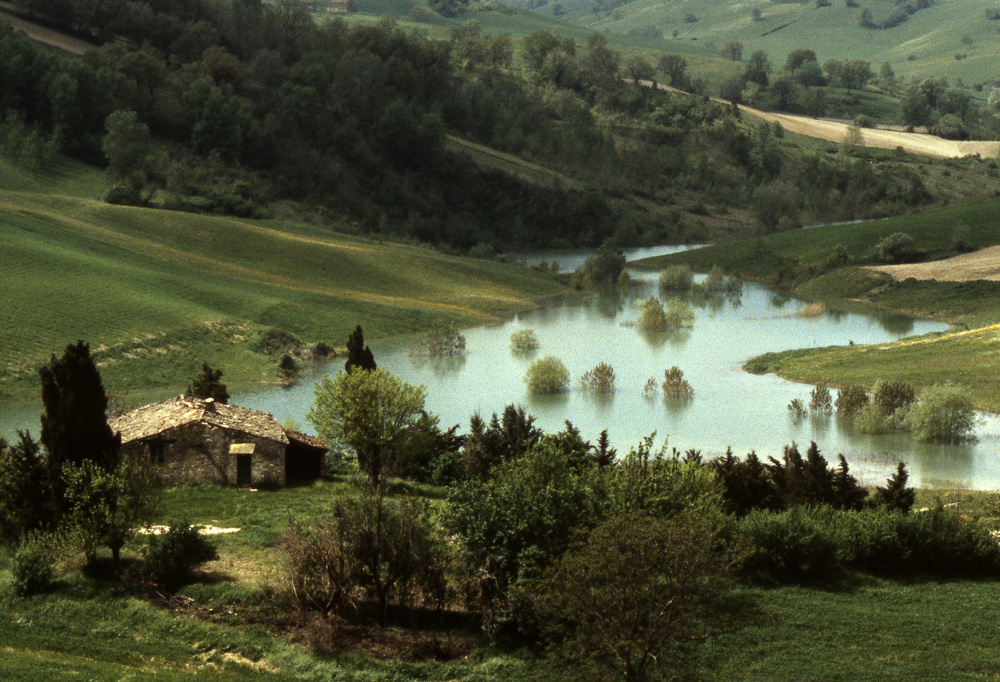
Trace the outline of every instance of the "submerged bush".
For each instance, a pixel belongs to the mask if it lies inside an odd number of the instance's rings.
[[[568,388],[570,380],[570,375],[564,364],[556,357],[549,355],[534,362],[530,365],[524,379],[527,384],[529,392],[536,394],[552,394],[565,392]]]
[[[659,277],[659,287],[662,289],[676,291],[690,291],[694,282],[693,277],[693,273],[689,265],[675,265],[669,267],[662,271]]]
[[[866,389],[860,385],[850,384],[839,390],[835,404],[836,410],[838,415],[844,417],[853,417],[868,403],[869,395]]]
[[[975,439],[973,432],[976,422],[976,415],[972,404],[963,388],[953,384],[938,384],[927,389],[909,411],[908,423],[917,439],[924,442],[947,443],[969,442]]]
[[[831,413],[832,409],[832,403],[830,389],[824,384],[820,384],[815,386],[811,392],[809,408],[811,413],[822,415],[827,415]]]
[[[520,353],[533,351],[538,349],[540,345],[538,338],[534,330],[530,329],[521,329],[512,333],[510,337],[510,347],[512,351]]]
[[[606,363],[602,362],[587,372],[581,378],[581,385],[583,389],[599,393],[609,393],[614,391],[616,378],[613,368]]]
[[[692,398],[694,394],[693,389],[688,381],[684,377],[683,371],[678,366],[674,366],[665,371],[664,380],[662,384],[662,389],[666,398]]]

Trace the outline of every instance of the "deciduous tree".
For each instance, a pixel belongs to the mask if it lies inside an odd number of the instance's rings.
[[[316,384],[314,404],[306,416],[315,427],[319,436],[335,447],[352,452],[373,489],[383,486],[386,477],[394,472],[398,458],[405,456],[398,448],[407,433],[415,427],[423,411],[426,392],[423,387],[412,385],[383,370],[342,373],[333,378],[324,377]]]

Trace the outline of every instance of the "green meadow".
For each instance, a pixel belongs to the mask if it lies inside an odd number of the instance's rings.
[[[839,0],[818,8],[814,2],[781,2],[722,0],[689,0],[683,3],[658,0],[637,0],[625,3],[609,13],[593,14],[590,0],[562,0],[566,19],[598,31],[627,35],[630,31],[656,29],[665,37],[664,43],[695,44],[702,48],[716,51],[732,39],[743,42],[745,56],[759,49],[767,53],[777,68],[792,50],[806,48],[814,50],[821,63],[829,59],[864,59],[877,66],[889,61],[898,77],[946,77],[953,81],[960,78],[968,85],[980,84],[996,76],[995,67],[997,32],[1000,22],[985,19],[985,9],[997,9],[996,3],[937,2],[927,9],[919,11],[894,28],[879,30],[860,27],[858,18],[861,7],[852,8]],[[875,22],[883,21],[898,4],[888,0],[875,0],[859,4],[870,8]],[[752,13],[754,7],[762,12],[760,20],[755,22]],[[691,14],[697,21],[685,21]]]
[[[182,386],[205,361],[223,368],[232,383],[275,380],[277,359],[253,351],[253,341],[268,329],[294,335],[307,347],[322,342],[338,348],[356,324],[362,324],[369,338],[414,332],[441,318],[472,325],[532,306],[537,299],[563,290],[553,280],[517,265],[447,256],[423,247],[379,242],[333,231],[353,229],[348,225],[329,226],[278,220],[243,220],[145,208],[114,206],[101,202],[104,175],[86,166],[62,160],[54,168],[33,176],[0,161],[0,244],[6,263],[0,275],[3,363],[0,373],[0,399],[32,396],[37,388],[37,367],[69,343],[81,338],[91,343],[107,385],[115,390]]]
[[[275,681],[330,679],[372,682],[411,680],[490,682],[561,679],[558,671],[547,671],[531,653],[485,642],[473,628],[452,625],[420,632],[397,626],[369,636],[368,642],[332,654],[312,651],[305,631],[288,618],[284,565],[277,547],[282,530],[328,513],[333,499],[347,491],[347,482],[334,480],[268,491],[189,485],[166,490],[159,514],[163,523],[180,518],[239,531],[213,536],[221,558],[208,564],[169,604],[156,595],[129,589],[116,580],[88,577],[73,568],[59,575],[54,592],[24,599],[12,595],[6,554],[0,555],[0,679],[23,682],[150,680]],[[776,585],[739,582],[728,606],[745,626],[725,629],[710,639],[702,652],[704,679],[779,682],[802,680],[989,680],[1000,672],[995,653],[1000,642],[1000,620],[994,618],[1000,583],[992,581],[891,580],[847,573],[831,582]],[[995,493],[947,492],[941,502],[960,502],[961,514],[996,514]],[[447,643],[461,653],[437,662],[427,657],[428,642]],[[442,490],[399,487],[392,494],[438,497]],[[140,535],[125,550],[126,564],[135,561],[143,541]],[[390,649],[398,653],[390,659],[362,652]],[[918,506],[935,503],[930,493],[920,492]]]

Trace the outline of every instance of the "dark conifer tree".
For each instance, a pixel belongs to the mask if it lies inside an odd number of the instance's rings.
[[[221,369],[214,369],[206,363],[202,367],[201,373],[188,385],[187,395],[202,399],[211,399],[218,403],[227,404],[229,397],[226,385],[220,381],[223,373]]]
[[[859,484],[856,478],[849,473],[849,468],[844,456],[839,454],[839,468],[835,471],[833,480],[834,500],[834,506],[840,509],[857,510],[862,508],[869,492]]]
[[[597,442],[593,449],[597,466],[602,469],[606,467],[614,466],[617,456],[617,449],[611,448],[607,429],[604,429],[600,434]]]
[[[356,367],[368,370],[375,370],[377,367],[372,351],[364,343],[362,328],[359,324],[351,335],[350,333],[347,342],[348,359],[345,364],[345,370],[349,373]]]
[[[58,479],[63,465],[67,463],[79,464],[87,460],[93,461],[108,469],[116,466],[120,439],[111,429],[106,418],[108,401],[100,375],[90,354],[89,345],[81,341],[67,346],[62,358],[51,357],[50,363],[40,369],[44,410],[41,416],[41,442],[47,451],[49,467],[54,479]]]
[[[91,356],[88,344],[80,341],[67,346],[62,358],[51,357],[50,363],[40,369],[44,411],[41,417],[41,442],[46,451],[53,506],[58,515],[66,511],[64,495],[63,467],[67,464],[79,465],[89,460],[108,470],[114,469],[118,462],[121,436],[112,432],[106,417],[108,401],[99,373]]]
[[[887,507],[888,509],[901,511],[905,514],[909,512],[915,501],[915,489],[907,487],[908,475],[904,462],[899,462],[896,473],[888,479],[885,487],[878,487],[876,491],[874,501],[877,506]]]
[[[44,528],[50,525],[54,518],[52,503],[51,484],[44,456],[39,445],[27,432],[19,431],[17,443],[9,447],[0,438],[0,539],[13,542],[26,533]]]
[[[833,472],[829,469],[827,460],[822,456],[816,443],[812,442],[807,452],[802,471],[802,502],[808,504],[830,504],[834,503],[833,484]]]

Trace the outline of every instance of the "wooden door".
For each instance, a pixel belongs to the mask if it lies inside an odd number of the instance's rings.
[[[237,455],[237,486],[244,487],[248,487],[252,484],[251,467],[251,455],[247,454]]]

